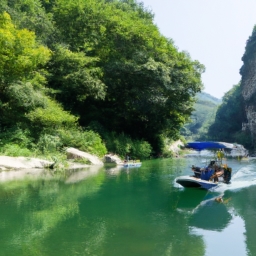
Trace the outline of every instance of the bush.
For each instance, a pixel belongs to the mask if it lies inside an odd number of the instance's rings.
[[[39,139],[38,143],[37,144],[37,149],[38,149],[44,154],[55,153],[61,149],[62,145],[60,138],[57,136],[55,136],[47,134],[42,134]]]
[[[33,144],[33,140],[31,136],[30,137],[30,132],[27,130],[22,130],[21,128],[14,126],[5,131],[6,130],[0,130],[0,145],[3,146],[7,144],[15,144],[19,145],[20,148],[31,148]]]
[[[151,146],[148,142],[141,140],[132,140],[129,136],[124,134],[125,133],[118,134],[114,132],[109,132],[111,133],[105,133],[104,136],[104,140],[106,141],[106,145],[109,152],[112,152],[118,154],[121,158],[125,158],[128,154],[130,158],[131,159],[145,159],[149,157],[152,151],[152,147]]]
[[[101,137],[96,133],[92,131],[84,131],[81,129],[74,129],[68,130],[60,129],[56,132],[60,138],[63,145],[63,146],[68,147],[74,147],[80,150],[85,151],[89,153],[97,155],[101,157],[105,155],[107,151],[106,147],[102,141]]]
[[[1,147],[1,152],[3,155],[16,157],[21,156],[28,157],[32,155],[32,153],[29,149],[20,147],[19,145],[15,144],[6,144],[2,149]]]
[[[145,141],[144,141],[134,140],[131,147],[131,153],[130,153],[133,158],[145,159],[149,157],[152,151],[152,149],[149,143]]]

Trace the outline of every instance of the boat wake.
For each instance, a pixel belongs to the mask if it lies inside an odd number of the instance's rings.
[[[221,184],[215,188],[212,189],[212,191],[222,193],[226,191],[234,191],[239,190],[252,186],[256,185],[256,174],[250,166],[246,166],[248,167],[244,167],[237,171],[233,176],[230,184]]]

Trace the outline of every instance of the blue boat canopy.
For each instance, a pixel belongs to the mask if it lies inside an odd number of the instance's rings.
[[[199,142],[191,142],[187,143],[186,147],[188,148],[192,148],[193,149],[198,150],[213,149],[233,149],[234,147],[234,145],[230,143],[221,142],[217,142],[209,141],[201,142],[197,141]]]

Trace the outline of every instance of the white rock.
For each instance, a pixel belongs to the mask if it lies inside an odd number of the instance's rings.
[[[72,159],[83,158],[88,160],[92,163],[90,164],[99,165],[103,165],[103,162],[96,156],[79,150],[74,148],[69,148],[65,151],[67,152],[67,157],[68,159]]]
[[[45,160],[35,158],[19,157],[1,156],[0,157],[0,165],[1,169],[4,168],[24,169],[29,168],[44,168],[52,164],[52,162]]]
[[[109,154],[105,155],[105,162],[110,163],[114,163],[118,165],[122,164],[123,162],[117,155],[113,154]]]

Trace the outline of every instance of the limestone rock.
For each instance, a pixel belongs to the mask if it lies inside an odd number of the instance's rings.
[[[106,156],[105,154],[104,161],[107,163],[113,163],[118,165],[123,163],[123,162],[117,155],[113,154],[107,154]]]
[[[103,162],[96,156],[79,150],[74,148],[67,148],[66,153],[67,151],[67,158],[70,159],[76,159],[80,158],[87,159],[91,164],[98,165],[102,165],[103,167]]]
[[[44,160],[35,158],[19,157],[1,156],[0,157],[0,167],[2,170],[5,169],[19,169],[38,168],[46,168],[54,163],[51,162],[46,160]]]

